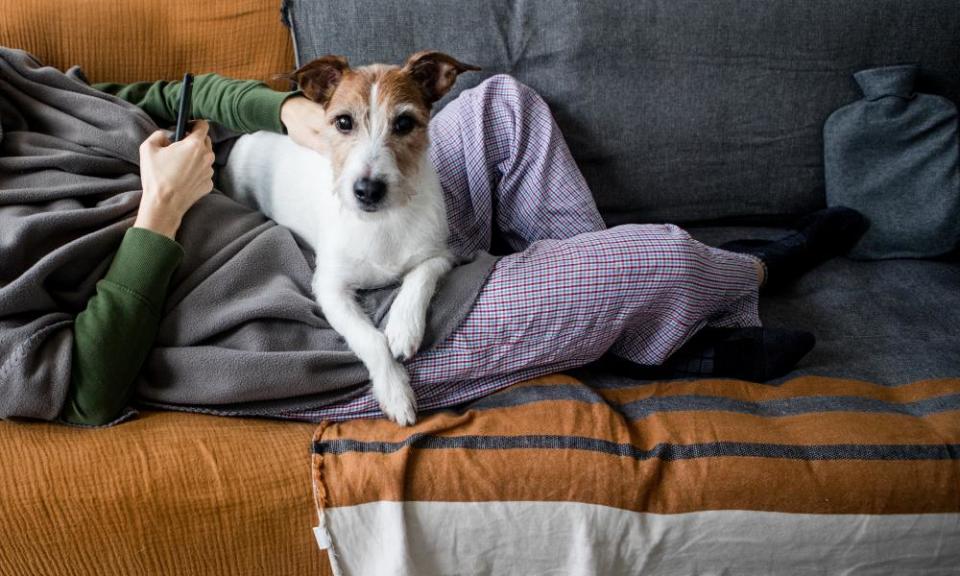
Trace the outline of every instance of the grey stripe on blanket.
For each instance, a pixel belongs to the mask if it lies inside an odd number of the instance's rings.
[[[158,126],[136,106],[89,88],[76,68],[66,74],[41,64],[24,51],[0,48],[0,418],[23,417],[54,420],[63,405],[70,379],[74,318],[85,306],[108,267],[126,229],[133,223],[141,192],[138,171],[138,146]],[[310,294],[312,253],[298,245],[289,231],[217,191],[200,201],[186,216],[177,237],[187,255],[173,278],[155,346],[137,381],[136,400],[155,406],[236,415],[263,415],[330,404],[360,393],[367,384],[367,371],[325,320]],[[497,258],[479,251],[471,261],[457,267],[441,281],[429,312],[422,351],[445,339],[468,313]],[[398,286],[363,291],[359,300],[382,329]]]

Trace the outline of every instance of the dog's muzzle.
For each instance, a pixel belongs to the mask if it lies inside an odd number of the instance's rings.
[[[383,180],[366,178],[361,178],[356,181],[354,185],[354,194],[358,201],[359,207],[365,211],[376,211],[378,203],[382,200],[386,193],[387,189],[387,184]]]

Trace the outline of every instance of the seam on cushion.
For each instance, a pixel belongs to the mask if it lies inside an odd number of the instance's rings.
[[[282,0],[280,11],[281,15],[280,19],[282,24],[288,29],[292,31],[292,25],[291,21],[290,12],[292,8],[291,4],[291,0]]]
[[[301,62],[299,53],[299,42],[298,35],[296,31],[297,26],[294,20],[294,8],[290,0],[284,0],[284,6],[286,9],[282,12],[282,16],[285,18],[287,27],[290,31],[290,35],[294,59],[294,68],[296,69],[301,66]]]

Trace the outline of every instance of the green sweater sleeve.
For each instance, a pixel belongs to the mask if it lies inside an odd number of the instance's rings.
[[[170,279],[183,257],[183,249],[177,242],[157,233],[141,228],[129,228],[105,277],[97,283],[97,292],[88,302],[86,309],[75,318],[71,386],[59,419],[72,424],[102,425],[111,423],[120,416],[130,400],[134,380],[154,342]]]
[[[274,91],[261,82],[253,80],[235,80],[215,74],[203,74],[195,77],[192,92],[192,118],[202,118],[219,124],[237,132],[247,133],[261,130],[284,133],[284,128],[280,120],[280,109],[283,102],[289,97],[300,93]],[[136,105],[145,111],[160,125],[170,125],[176,122],[181,81],[157,81],[128,84],[111,83],[93,84],[94,88],[114,95]]]
[[[97,285],[97,291],[75,321],[71,383],[60,419],[71,424],[94,425],[109,424],[121,416],[131,397],[133,382],[154,342],[170,278],[183,257],[183,250],[178,243],[164,236],[142,228],[131,228],[126,233],[107,274]],[[194,79],[192,117],[203,118],[239,132],[268,131],[285,132],[279,116],[281,105],[289,97],[300,92],[276,92],[260,82],[234,80],[214,74],[202,74]],[[94,88],[115,95],[140,107],[162,126],[175,123],[181,82],[158,81],[129,84],[95,84]]]

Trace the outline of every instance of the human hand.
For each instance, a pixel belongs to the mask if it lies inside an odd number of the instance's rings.
[[[322,153],[326,151],[325,139],[321,136],[326,125],[325,110],[321,105],[303,96],[293,96],[286,99],[281,106],[280,116],[288,134],[295,143]]]
[[[142,143],[139,150],[143,193],[135,225],[174,238],[184,215],[197,201],[212,190],[213,163],[214,157],[211,140],[208,136],[209,124],[205,121],[199,120],[192,123],[191,130],[183,140],[172,144],[163,131],[156,131]]]

